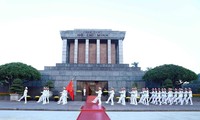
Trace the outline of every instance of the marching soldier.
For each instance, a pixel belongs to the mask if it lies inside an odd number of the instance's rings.
[[[192,92],[191,88],[188,88],[188,96],[186,104],[188,104],[189,100],[190,101],[190,105],[193,105],[192,98]]]
[[[109,91],[108,90],[109,96],[109,97],[107,101],[106,102],[106,103],[110,103],[108,102],[111,101],[111,105],[114,105],[114,101],[113,100],[115,92],[114,93],[114,88],[110,88],[112,89]]]
[[[25,103],[26,104],[27,103],[27,99],[28,87],[25,87],[25,89],[23,95],[18,101],[21,101],[24,97]]]
[[[150,100],[152,104],[154,102],[155,92],[155,91],[153,87],[151,93],[150,91],[151,97],[149,98],[149,102]]]
[[[155,104],[157,105],[159,101],[159,105],[162,105],[161,102],[162,104],[161,99],[161,92],[160,88],[158,88],[157,95],[156,94]]]
[[[119,91],[120,95],[120,97],[117,103],[121,103],[122,105],[126,105],[125,101],[126,93],[125,88],[121,88],[121,91]]]
[[[177,100],[176,104],[181,103],[179,104],[183,105],[183,89],[181,88],[179,88],[178,99],[177,97],[178,101]]]
[[[143,103],[144,99],[145,95],[144,97],[145,88],[142,88],[142,92],[140,92],[141,96],[139,102],[140,103],[145,104]]]
[[[162,104],[167,104],[165,101],[167,97],[166,88],[162,88],[161,96],[162,102]]]
[[[43,87],[43,91],[41,92],[42,94],[37,102],[38,103],[42,101],[44,105],[45,103],[46,105],[46,87]]]
[[[173,97],[173,93],[171,88],[168,88],[168,90],[167,97],[165,101],[166,105],[168,102],[171,106],[173,103],[172,99]]]
[[[68,93],[65,87],[63,87],[63,91],[61,92],[59,93],[61,93],[61,97],[59,99],[58,104],[62,103],[63,105],[67,104],[67,95]]]
[[[183,94],[183,101],[182,99],[184,105],[184,102],[187,103],[188,93],[187,87],[186,89],[185,87]]]
[[[98,106],[99,105],[103,104],[101,102],[101,98],[102,92],[101,87],[98,88],[99,90],[95,92],[98,94],[96,98],[91,102],[96,103],[98,99],[99,104],[98,102]]]
[[[132,88],[132,91],[128,93],[132,94],[131,95],[130,102],[130,104],[137,105],[137,88]]]

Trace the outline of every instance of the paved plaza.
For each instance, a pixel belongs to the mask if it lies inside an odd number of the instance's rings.
[[[144,120],[148,118],[148,120],[162,120],[160,119],[167,120],[180,120],[178,119],[187,120],[199,120],[200,116],[200,98],[194,98],[193,101],[194,101],[194,105],[182,105],[184,106],[178,105],[164,105],[158,106],[160,105],[153,105],[151,104],[148,106],[140,104],[136,106],[132,105],[130,105],[128,101],[126,106],[125,106],[115,103],[113,107],[109,104],[105,104],[105,100],[102,105],[105,107],[107,113],[111,120],[125,120],[123,119],[132,120]],[[38,103],[35,101],[30,101],[26,104],[25,105],[23,101],[19,102],[16,102],[6,101],[1,100],[0,103],[0,120],[23,120],[21,119],[28,120],[76,120],[79,114],[80,114],[81,108],[85,103],[85,101],[69,101],[68,104],[64,105],[59,105],[54,101],[50,101],[50,104],[42,105],[42,103]]]
[[[111,120],[152,120],[199,120],[200,116],[200,112],[107,112],[107,113]],[[79,114],[79,112],[77,111],[23,111],[5,110],[1,110],[0,113],[0,120],[76,120]]]
[[[69,102],[65,105],[58,105],[57,102],[53,101],[50,101],[50,103],[45,105],[41,104],[43,103],[38,103],[35,101],[28,101],[27,105],[26,103],[25,105],[23,101],[19,102],[16,102],[6,101],[1,100],[0,103],[0,110],[33,110],[38,111],[36,110],[49,111],[80,111],[81,107],[85,104],[85,101],[67,101]],[[104,100],[101,104],[105,107],[106,111],[200,111],[200,98],[193,98],[193,101],[194,105],[160,105],[162,106],[150,104],[149,106],[141,104],[136,105],[138,106],[132,105],[130,105],[128,101],[125,106],[122,105],[115,102],[115,105],[113,106],[109,105],[111,104],[106,104]]]

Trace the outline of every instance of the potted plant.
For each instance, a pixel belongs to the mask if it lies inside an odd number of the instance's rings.
[[[14,79],[12,84],[10,88],[11,93],[10,96],[10,100],[13,101],[17,101],[20,97],[20,96],[23,92],[23,84],[22,80],[17,78],[18,79]]]

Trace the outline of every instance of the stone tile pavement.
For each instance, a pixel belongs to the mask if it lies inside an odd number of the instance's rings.
[[[64,105],[58,105],[57,102],[53,101],[50,101],[50,103],[45,105],[41,104],[43,103],[38,103],[35,101],[28,101],[27,105],[26,103],[25,105],[23,101],[19,102],[7,101],[1,100],[0,103],[0,110],[32,110],[37,111],[41,110],[48,111],[80,111],[82,105],[83,106],[85,103],[85,101],[68,101],[68,104]],[[126,106],[124,106],[115,102],[115,105],[113,106],[109,105],[111,104],[106,104],[104,100],[101,104],[105,107],[106,111],[200,111],[200,98],[194,98],[193,101],[194,105],[170,105],[160,105],[162,106],[150,104],[149,106],[138,104],[137,106],[133,105],[130,105],[128,101],[126,104]]]

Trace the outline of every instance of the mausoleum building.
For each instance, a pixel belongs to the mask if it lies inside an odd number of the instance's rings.
[[[123,64],[123,42],[125,38],[125,31],[114,31],[110,29],[75,29],[73,30],[60,31],[62,42],[62,63],[58,63],[54,66],[47,66],[41,71],[42,77],[42,81],[54,80],[55,91],[61,91],[63,87],[67,85],[69,81],[73,79],[75,94],[77,100],[81,98],[83,94],[80,94],[84,87],[86,88],[86,95],[95,95],[95,91],[98,87],[102,87],[104,91],[108,90],[110,87],[114,87],[117,92],[121,87],[125,87],[129,91],[133,85],[138,84],[136,85],[141,86],[145,83],[142,80],[142,76],[144,75],[144,71],[141,70],[140,67],[129,67],[129,64]]]

